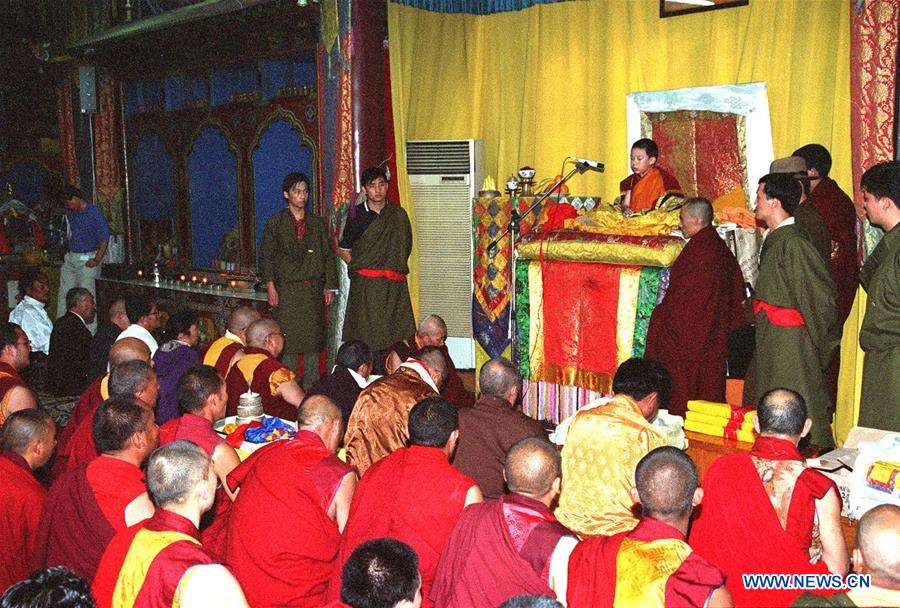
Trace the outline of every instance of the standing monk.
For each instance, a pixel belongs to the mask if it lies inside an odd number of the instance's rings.
[[[793,176],[782,174],[769,174],[760,179],[756,203],[756,218],[767,226],[760,255],[760,266],[754,303],[756,319],[756,363],[755,400],[773,388],[785,387],[799,392],[806,402],[813,425],[810,437],[812,443],[826,450],[834,446],[830,423],[831,403],[825,387],[824,374],[839,343],[840,332],[835,320],[835,287],[826,266],[806,235],[794,222],[793,213],[800,200],[801,186]]]
[[[308,389],[319,377],[319,355],[325,344],[325,309],[333,300],[337,284],[335,260],[326,223],[319,217],[307,214],[310,186],[309,179],[304,173],[294,172],[284,178],[282,188],[287,207],[270,218],[266,223],[260,253],[260,269],[267,288],[267,300],[285,335],[285,344],[281,359],[289,369],[296,369],[298,355],[302,355],[302,386]]]
[[[822,218],[828,230],[831,242],[830,261],[831,276],[836,285],[837,291],[836,303],[838,325],[842,326],[848,315],[852,306],[858,280],[858,268],[856,258],[856,221],[852,200],[829,175],[832,163],[832,159],[828,150],[819,144],[808,144],[797,150],[792,154],[805,159],[810,180],[810,201]]]
[[[660,361],[670,374],[672,382],[669,413],[684,417],[688,399],[699,399],[720,402],[724,401],[728,342],[729,333],[743,324],[743,280],[741,270],[734,256],[712,226],[713,208],[707,199],[698,197],[686,200],[680,214],[681,231],[688,242],[671,269],[669,287],[662,302],[653,311],[648,330],[645,356]]]
[[[231,511],[227,533],[226,556],[245,592],[249,603],[256,608],[295,606],[315,608],[322,606],[328,582],[336,568],[340,535],[346,522],[356,482],[355,473],[334,455],[340,442],[342,427],[341,411],[334,403],[322,396],[313,396],[301,406],[298,419],[298,431],[295,439],[275,442],[255,452],[228,476],[231,489],[241,488]]]
[[[407,214],[399,205],[387,204],[386,198],[388,186],[386,171],[380,167],[370,167],[363,172],[362,181],[366,195],[366,201],[356,206],[354,216],[348,218],[340,244],[340,256],[347,263],[351,282],[343,333],[343,340],[358,339],[368,344],[373,351],[381,351],[412,334],[416,330],[406,278],[408,271],[408,260],[412,246],[412,229]]]
[[[897,372],[900,367],[900,227],[900,163],[895,161],[876,165],[864,173],[861,180],[866,212],[870,222],[883,228],[886,233],[864,265],[860,274],[861,282],[868,295],[865,315],[860,333],[860,346],[865,352],[859,420],[859,425],[900,432],[900,378]]]
[[[52,455],[55,444],[56,429],[53,421],[43,410],[29,409],[13,413],[3,426],[0,459],[0,549],[0,595],[12,584],[27,577],[30,571],[28,559],[33,552],[35,536],[46,492],[32,472],[46,463]]]

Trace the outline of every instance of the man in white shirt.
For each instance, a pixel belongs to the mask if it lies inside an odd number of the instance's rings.
[[[24,273],[19,280],[18,286],[20,294],[24,294],[20,302],[9,314],[9,321],[18,324],[26,334],[31,342],[33,352],[38,352],[49,355],[49,345],[53,324],[46,311],[45,307],[49,299],[50,292],[49,281],[46,274],[38,270],[31,270]]]
[[[120,333],[116,341],[129,337],[137,338],[144,342],[149,347],[152,357],[158,348],[158,344],[151,332],[160,327],[160,312],[156,303],[141,295],[133,295],[126,298],[126,313],[132,324]]]

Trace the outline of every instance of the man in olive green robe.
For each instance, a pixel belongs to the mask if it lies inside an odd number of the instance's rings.
[[[304,387],[310,387],[319,377],[319,357],[325,343],[325,309],[333,300],[337,284],[336,262],[325,220],[306,213],[306,205],[309,198],[309,178],[301,173],[290,173],[283,179],[283,194],[288,206],[269,218],[265,227],[260,253],[260,271],[266,284],[268,302],[285,335],[285,346],[280,360],[291,370],[296,370],[298,355],[302,355],[302,379]]]
[[[760,256],[760,267],[754,301],[756,324],[756,359],[755,392],[756,401],[771,388],[786,388],[796,391],[804,398],[812,421],[811,442],[823,449],[829,449],[835,445],[831,429],[830,402],[824,380],[824,374],[839,344],[840,335],[836,320],[836,289],[828,268],[811,243],[805,231],[794,223],[793,213],[800,201],[801,186],[792,176],[784,174],[768,174],[760,180],[756,202],[756,218],[767,226]]]
[[[865,315],[859,336],[861,349],[865,352],[859,420],[858,425],[900,432],[900,162],[895,161],[874,165],[862,175],[861,184],[866,214],[871,223],[884,229],[886,233],[860,270],[860,281],[868,296]]]
[[[412,245],[412,231],[408,216],[400,206],[387,203],[386,196],[388,186],[385,169],[372,166],[363,173],[362,178],[367,200],[355,207],[354,214],[347,221],[340,244],[340,255],[348,265],[350,287],[343,333],[344,341],[358,339],[368,344],[373,351],[381,351],[413,334],[416,329],[406,278]]]

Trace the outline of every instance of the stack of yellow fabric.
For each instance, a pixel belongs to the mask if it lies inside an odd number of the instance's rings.
[[[749,408],[740,408],[724,403],[720,403],[698,400],[690,400],[687,404],[687,412],[684,426],[685,430],[713,436],[753,443],[757,437],[752,424],[756,416],[756,411]]]

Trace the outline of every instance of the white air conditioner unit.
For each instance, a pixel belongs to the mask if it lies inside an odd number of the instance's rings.
[[[460,368],[475,368],[472,322],[473,271],[472,202],[483,181],[483,142],[479,140],[431,140],[427,141],[408,141],[406,147],[407,169],[415,214],[419,269],[419,315],[437,314],[445,320],[448,328],[447,346],[456,366]]]

